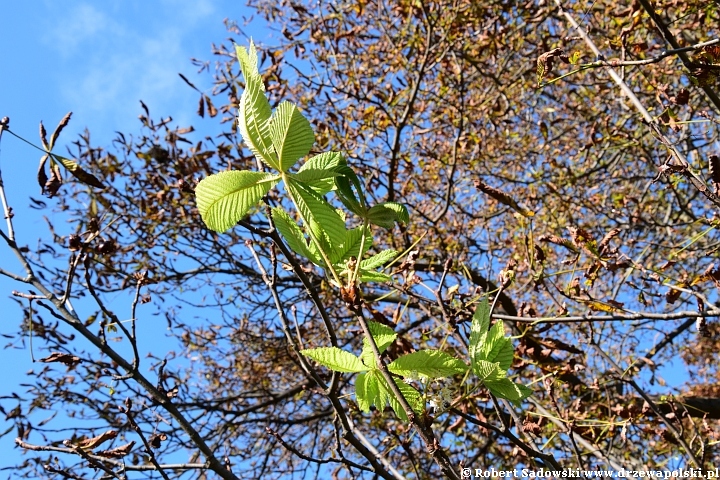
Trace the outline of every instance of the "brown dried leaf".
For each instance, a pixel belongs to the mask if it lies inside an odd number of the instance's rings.
[[[708,159],[709,161],[709,171],[713,185],[714,190],[716,194],[720,191],[720,158],[716,155],[710,155]]]
[[[193,89],[199,92],[201,91],[199,90],[181,73],[179,73],[179,75],[184,82]]]
[[[41,142],[45,150],[49,152],[50,148],[47,141],[47,133],[42,121],[41,121],[39,125],[39,130]]]
[[[38,361],[46,363],[59,362],[64,364],[68,366],[73,366],[77,365],[81,361],[79,357],[70,354],[57,352],[53,352],[52,354],[48,356],[38,360]]]
[[[53,162],[50,167],[51,177],[46,182],[43,187],[43,192],[41,192],[51,198],[55,196],[59,190],[62,185],[62,176],[60,172],[59,166]]]
[[[91,450],[98,447],[101,444],[109,440],[116,438],[118,434],[118,432],[114,430],[109,430],[95,437],[81,441],[76,445],[83,450]]]
[[[614,228],[608,232],[602,239],[598,244],[598,251],[602,254],[606,248],[612,238],[616,237],[622,230],[619,228]]]
[[[676,302],[682,292],[679,290],[675,290],[677,289],[670,288],[665,294],[666,301],[670,304],[672,304]]]
[[[538,57],[537,62],[537,84],[540,85],[543,79],[549,75],[552,71],[553,67],[553,58],[558,57],[564,56],[564,51],[560,48],[556,48],[552,50],[542,54]],[[567,58],[563,58],[564,62]],[[565,63],[569,63],[569,59],[568,61]]]
[[[204,118],[205,106],[205,102],[204,97],[205,96],[201,95],[199,101],[197,113],[201,118]]]
[[[532,422],[528,416],[523,421],[522,427],[522,431],[535,435],[540,435],[542,431],[541,426],[539,423]]]
[[[475,187],[492,198],[500,202],[501,203],[510,207],[525,217],[533,217],[535,213],[521,206],[511,197],[506,193],[499,190],[486,184],[481,179],[475,179],[474,183]]]
[[[135,441],[132,441],[127,444],[108,450],[104,450],[96,452],[95,451],[95,455],[102,457],[109,458],[122,458],[130,453],[135,444]]]
[[[215,117],[218,113],[218,111],[214,105],[213,104],[210,97],[206,95],[205,96],[205,101],[207,105],[208,114],[211,118]]]
[[[51,151],[54,147],[56,141],[62,131],[68,124],[72,115],[72,112],[68,112],[61,120],[52,135],[50,141],[48,151]]]
[[[681,88],[675,96],[670,98],[670,100],[674,103],[678,105],[684,105],[688,104],[689,100],[689,92],[686,88]]]
[[[163,433],[159,433],[161,434],[154,434],[149,437],[148,442],[152,447],[153,448],[157,449],[161,447],[161,442],[167,439],[167,435]]]
[[[558,245],[564,246],[565,247],[574,253],[579,253],[579,249],[569,240],[558,237],[554,235],[544,235],[538,238],[540,241],[552,243]]]
[[[43,192],[48,181],[48,177],[45,168],[45,164],[48,158],[48,154],[42,156],[39,165],[37,175],[37,179],[38,183],[41,188],[41,192]]]

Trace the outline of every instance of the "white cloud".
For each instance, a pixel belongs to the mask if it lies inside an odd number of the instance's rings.
[[[190,56],[210,57],[210,40],[201,52],[191,50],[195,36],[210,29],[217,32],[216,39],[223,39],[222,17],[216,14],[213,0],[189,1],[165,0],[161,2],[121,3],[121,7],[114,3],[82,4],[58,13],[59,17],[53,19],[53,27],[47,30],[45,43],[64,59],[63,72],[54,72],[53,77],[59,80],[56,85],[61,95],[76,113],[75,118],[93,130],[104,129],[111,131],[138,127],[137,116],[141,111],[138,101],[143,100],[150,108],[154,117],[171,115],[177,120],[189,120],[194,109],[194,95],[176,73],[188,70]],[[189,99],[188,106],[176,105],[179,99]]]

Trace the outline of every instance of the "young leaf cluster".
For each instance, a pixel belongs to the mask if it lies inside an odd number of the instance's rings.
[[[378,367],[373,351],[368,340],[364,338],[362,351],[359,357],[336,347],[326,347],[302,350],[301,353],[334,371],[357,373],[355,384],[355,392],[358,406],[362,412],[369,412],[372,405],[382,411],[388,403],[400,419],[407,421],[407,416]],[[443,378],[465,373],[468,367],[464,362],[438,350],[422,350],[399,357],[386,366],[394,376],[394,381],[414,412],[421,413],[424,409],[424,400],[420,392],[402,379],[424,377],[430,380]],[[398,336],[392,329],[376,322],[367,322],[380,354],[384,352]]]
[[[313,129],[296,105],[284,100],[272,111],[258,67],[257,51],[251,41],[249,49],[236,46],[236,52],[246,84],[238,109],[238,127],[244,141],[258,160],[275,172],[243,171],[226,171],[207,177],[198,184],[195,191],[200,214],[207,227],[218,232],[225,232],[248,214],[272,188],[282,182],[302,222],[302,228],[295,220],[292,215],[279,206],[272,207],[272,219],[277,230],[295,253],[332,272],[335,282],[344,274],[348,276],[348,281],[388,281],[391,277],[375,270],[396,256],[395,250],[387,250],[357,263],[354,259],[361,259],[372,245],[369,224],[391,228],[396,221],[406,223],[410,220],[406,206],[395,202],[385,202],[371,207],[367,205],[361,181],[339,152],[325,152],[311,157],[297,170],[293,170],[297,162],[308,154],[315,141]],[[345,216],[324,198],[332,190],[344,206],[362,220],[362,225],[348,229],[345,224]]]
[[[524,399],[530,396],[532,392],[528,387],[514,382],[507,377],[507,370],[511,367],[514,355],[514,350],[510,337],[506,337],[503,323],[500,319],[490,327],[490,307],[486,297],[476,308],[471,325],[470,343],[468,348],[472,371],[495,396],[509,400],[517,405]]]

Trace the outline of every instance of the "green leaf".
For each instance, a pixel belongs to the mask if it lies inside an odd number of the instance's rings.
[[[323,264],[321,260],[313,250],[309,247],[305,238],[299,226],[292,219],[289,214],[279,207],[272,208],[272,216],[275,226],[285,240],[291,250],[298,254],[308,259],[317,265],[322,266]]]
[[[405,383],[399,379],[393,379],[401,392],[413,411],[417,414],[423,413],[424,408],[424,401],[421,394],[413,387]],[[383,377],[381,378],[382,382],[381,387],[385,389],[387,393],[390,405],[400,419],[407,422],[408,418],[406,413],[398,400],[385,382]]]
[[[241,171],[225,171],[210,176],[204,179],[197,185],[195,192],[199,211],[204,222],[210,229],[219,232],[224,232],[231,228],[248,213],[271,188],[279,182],[279,176],[261,172]]]
[[[394,373],[404,377],[413,375],[415,373],[426,376],[431,379],[448,377],[460,373],[465,373],[468,368],[466,364],[460,360],[440,350],[421,350],[398,358],[388,365],[388,369]]]
[[[484,381],[486,387],[495,395],[500,398],[506,399],[518,406],[520,405],[522,400],[532,395],[532,390],[523,385],[515,383],[508,378],[503,378],[501,379]]]
[[[290,179],[285,185],[299,210],[301,216],[307,227],[321,243],[328,253],[336,251],[341,247],[345,239],[345,224],[343,219],[331,205],[311,189]]]
[[[368,327],[381,355],[397,337],[397,335],[392,328],[389,327],[374,321],[368,321]],[[375,368],[376,363],[372,349],[367,339],[368,338],[363,338],[363,347],[361,355],[361,359],[365,365],[371,368]]]
[[[334,371],[341,372],[361,372],[369,370],[363,365],[358,357],[336,347],[323,347],[319,348],[301,350],[300,353],[314,360],[328,368]]]
[[[243,139],[257,158],[276,170],[281,170],[273,149],[272,135],[270,129],[271,107],[264,93],[264,85],[258,70],[257,50],[251,41],[249,50],[236,45],[236,53],[241,66],[246,85],[240,100],[238,115],[238,126]]]
[[[499,368],[506,371],[511,368],[514,356],[514,348],[511,339],[507,337],[504,337],[497,340],[491,351],[487,356],[487,360],[491,362],[496,362],[499,364]]]
[[[380,386],[377,378],[375,372],[371,371],[367,373],[361,373],[357,375],[355,383],[355,392],[359,410],[369,414],[371,405],[380,405],[384,408],[385,403],[382,398]]]
[[[472,367],[473,373],[482,380],[484,381],[487,379],[498,379],[503,378],[507,375],[505,371],[500,370],[498,362],[491,362],[484,360],[477,360]]]
[[[358,275],[359,280],[362,282],[380,282],[378,283],[390,282],[393,278],[389,275],[384,273],[364,270],[365,269],[361,269]]]
[[[341,262],[342,260],[346,260],[352,257],[359,258],[371,247],[373,239],[370,230],[362,226],[351,229],[345,231],[345,240],[342,245],[331,257],[331,261],[334,263]],[[365,232],[365,239],[363,247],[363,252],[360,252],[360,247],[362,242],[363,234]]]
[[[381,266],[393,259],[398,255],[398,252],[392,249],[388,249],[380,252],[366,259],[361,261],[360,268],[370,270]]]
[[[409,214],[407,208],[402,204],[395,202],[384,202],[370,208],[367,218],[372,224],[388,228],[393,228],[395,221],[407,224],[409,221]]]
[[[494,356],[496,356],[498,352],[497,348],[499,344],[499,342],[505,338],[504,326],[501,321],[496,321],[488,332],[479,354],[481,359],[490,361],[494,361]]]
[[[336,193],[341,201],[350,211],[365,219],[365,201],[361,183],[358,177],[353,170],[345,165],[342,165],[336,169],[342,175],[335,178]],[[359,200],[353,190],[353,186],[360,197]]]
[[[487,297],[484,297],[482,301],[478,305],[474,313],[471,325],[471,330],[469,347],[469,356],[471,361],[471,365],[474,371],[476,361],[484,359],[479,355],[482,350],[483,345],[487,336],[490,319],[490,308]]]
[[[76,162],[67,158],[54,154],[50,154],[53,158],[60,163],[76,178],[82,183],[97,188],[104,188],[103,183],[93,175],[85,170]],[[45,161],[41,160],[41,169],[44,162]],[[44,184],[40,186],[44,188]]]
[[[308,154],[315,141],[314,133],[310,124],[295,105],[284,100],[279,104],[271,118],[269,124],[272,140],[281,170],[285,172],[295,164],[297,160]]]
[[[320,195],[324,195],[331,191],[334,185],[334,178],[343,173],[336,168],[337,167],[346,165],[344,157],[339,152],[324,152],[311,158],[302,165],[294,177],[306,184]]]

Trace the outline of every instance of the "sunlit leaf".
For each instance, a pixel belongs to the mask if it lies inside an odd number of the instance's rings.
[[[372,224],[388,228],[392,228],[396,222],[407,224],[409,221],[409,214],[407,208],[402,204],[395,202],[385,202],[374,206],[369,209],[367,218]]]
[[[317,240],[324,243],[323,248],[329,249],[329,251],[337,251],[342,245],[345,239],[345,225],[343,220],[336,210],[314,191],[303,185],[292,181],[287,181],[286,187],[298,207],[302,218]]]
[[[424,410],[424,402],[422,396],[415,388],[399,379],[394,379],[395,383],[413,411],[414,413],[419,414]],[[385,389],[387,393],[390,405],[400,419],[407,422],[408,418],[406,413],[398,400],[385,382],[383,377],[381,380],[381,388]]]
[[[331,257],[332,262],[339,262],[348,259],[352,257],[357,258],[361,257],[372,245],[373,238],[369,229],[362,226],[346,230],[345,235],[345,239],[341,246],[339,247]],[[364,237],[363,251],[360,253],[360,248]]]
[[[236,53],[241,66],[246,85],[241,97],[238,114],[238,126],[243,139],[255,156],[268,165],[277,170],[281,169],[274,150],[270,128],[271,108],[264,92],[264,85],[258,70],[257,52],[252,41],[249,50],[236,45]]]
[[[317,265],[322,265],[322,261],[308,245],[306,240],[300,228],[290,217],[286,212],[279,207],[272,208],[272,217],[276,227],[288,245],[290,249],[303,257],[307,258]]]
[[[397,337],[397,335],[394,330],[387,326],[373,321],[368,321],[368,327],[381,355],[392,343]],[[367,338],[363,338],[363,347],[361,355],[361,359],[366,366],[375,368],[376,362],[373,351]]]
[[[206,225],[212,230],[219,232],[224,232],[231,228],[248,213],[271,188],[279,182],[279,177],[268,173],[245,171],[225,171],[210,176],[202,180],[197,186],[195,190],[199,212]]]
[[[381,266],[395,258],[399,253],[395,250],[391,249],[387,249],[380,252],[364,260],[360,263],[361,268],[368,269],[373,269]]]
[[[403,376],[408,376],[416,373],[432,379],[437,378],[442,378],[465,372],[468,368],[466,364],[460,360],[442,351],[436,350],[422,350],[401,356],[388,365],[388,369],[394,373]]]
[[[336,347],[323,347],[319,348],[301,350],[300,353],[312,359],[326,367],[334,371],[341,372],[362,372],[368,370],[362,363],[358,357],[350,353]]]
[[[281,170],[286,171],[294,165],[296,161],[307,154],[315,141],[313,130],[308,121],[294,104],[284,100],[276,109],[270,120],[269,124],[272,140]]]
[[[484,382],[485,386],[496,396],[510,401],[518,406],[521,404],[522,400],[532,395],[532,390],[525,386],[514,382],[508,378],[503,378],[495,380],[488,380]]]

